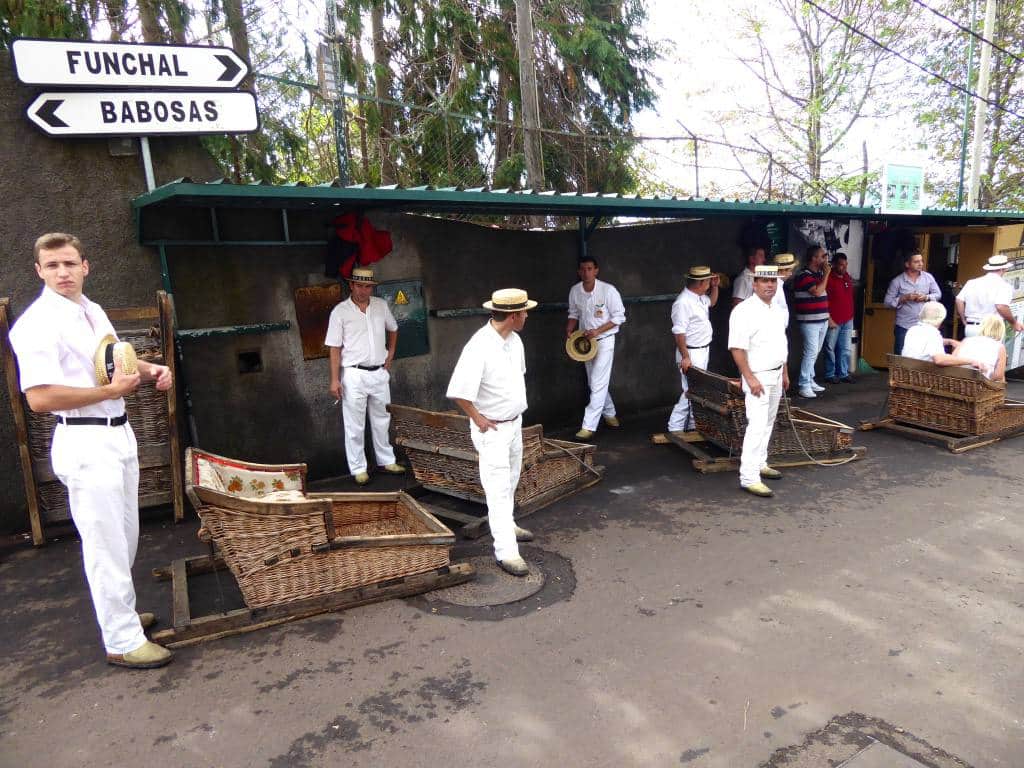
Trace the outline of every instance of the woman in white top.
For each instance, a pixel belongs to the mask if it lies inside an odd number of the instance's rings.
[[[960,345],[954,354],[961,364],[966,362],[980,369],[988,379],[995,381],[1005,381],[1006,351],[1004,343],[1005,325],[1003,318],[996,314],[991,314],[984,317],[981,323],[980,335],[967,338]]]

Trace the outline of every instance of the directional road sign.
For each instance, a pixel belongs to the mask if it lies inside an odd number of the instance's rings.
[[[136,136],[255,132],[259,126],[255,96],[245,91],[136,92],[130,91],[100,92],[42,92],[27,108],[27,117],[46,133],[55,136],[99,136],[103,135]]]
[[[73,87],[101,87],[223,89],[234,89],[249,73],[249,67],[233,50],[223,47],[112,43],[65,40],[42,40],[21,38],[13,41],[12,50],[17,77],[23,83],[31,85],[57,85]]]

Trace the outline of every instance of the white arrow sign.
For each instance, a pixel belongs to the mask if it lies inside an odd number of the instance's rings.
[[[184,88],[229,89],[236,87],[249,73],[249,67],[232,49],[222,47],[113,43],[61,40],[23,39],[14,40],[12,50],[17,77],[23,83],[31,85],[57,85],[83,87]]]
[[[259,126],[255,97],[246,91],[169,92],[121,92],[43,92],[28,106],[26,113],[28,118],[46,133],[56,136],[98,136],[102,135],[135,136],[255,132]]]

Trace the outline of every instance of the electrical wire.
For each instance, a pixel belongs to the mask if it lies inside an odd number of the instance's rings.
[[[943,76],[928,69],[901,53],[893,49],[822,7],[812,0],[802,0],[805,4],[809,5],[825,16],[840,24],[844,27],[882,49],[923,72],[933,78],[939,80],[955,90],[984,102],[994,108],[1004,112],[1024,121],[1024,114],[1019,113],[995,101],[951,81]]]
[[[1024,64],[1024,57],[1016,54],[1002,47],[993,41],[986,38],[972,29],[961,24],[957,21],[934,8],[928,5],[922,0],[914,0],[915,3],[940,18],[946,21],[976,39],[989,45],[996,50]]]

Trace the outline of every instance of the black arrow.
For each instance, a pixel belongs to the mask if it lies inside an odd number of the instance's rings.
[[[215,58],[221,62],[225,69],[224,73],[218,78],[218,81],[232,81],[241,70],[241,68],[231,56],[217,54]]]
[[[56,110],[64,103],[64,99],[48,99],[37,109],[36,114],[41,119],[48,125],[55,128],[68,127],[68,124],[56,116]]]

